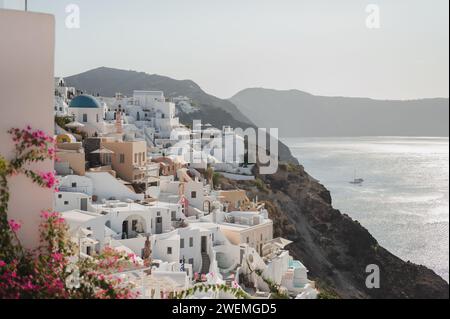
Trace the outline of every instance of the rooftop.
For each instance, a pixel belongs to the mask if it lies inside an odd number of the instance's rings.
[[[97,99],[92,96],[88,95],[81,95],[76,97],[70,102],[69,107],[74,108],[101,108],[101,106]]]
[[[142,211],[146,211],[150,208],[164,208],[168,209],[173,208],[173,206],[178,204],[176,204],[156,201],[149,204],[143,204],[132,202],[126,202],[115,200],[111,200],[101,204],[93,204],[93,207],[98,211],[105,211],[109,212],[110,211],[119,212]]]

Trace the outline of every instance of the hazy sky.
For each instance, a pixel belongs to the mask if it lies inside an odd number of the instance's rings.
[[[447,0],[249,0],[29,0],[29,10],[55,13],[57,26],[56,71],[58,75],[67,76],[101,66],[106,66],[155,73],[179,79],[192,79],[206,91],[226,99],[246,87],[261,87],[281,89],[298,89],[322,95],[362,96],[383,99],[401,99],[425,97],[448,97],[449,75],[449,4]],[[70,2],[80,6],[80,29],[68,29],[65,25],[65,8]],[[366,24],[366,4],[379,4],[381,29],[367,29]],[[8,3],[20,0],[3,0]]]

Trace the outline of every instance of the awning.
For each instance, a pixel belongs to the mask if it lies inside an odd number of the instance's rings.
[[[284,247],[292,243],[293,242],[289,240],[284,238],[279,237],[274,239],[273,239],[267,242],[267,244],[273,244],[277,246],[282,249],[286,248]]]

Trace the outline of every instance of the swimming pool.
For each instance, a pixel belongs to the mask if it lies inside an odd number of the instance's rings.
[[[289,263],[289,267],[292,268],[296,269],[300,268],[304,268],[303,264],[300,261],[296,260],[291,260]]]

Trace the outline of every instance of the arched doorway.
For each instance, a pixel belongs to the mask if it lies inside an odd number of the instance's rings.
[[[122,238],[133,238],[137,237],[138,234],[143,234],[147,233],[147,227],[145,219],[141,216],[137,215],[129,215],[122,223]]]

